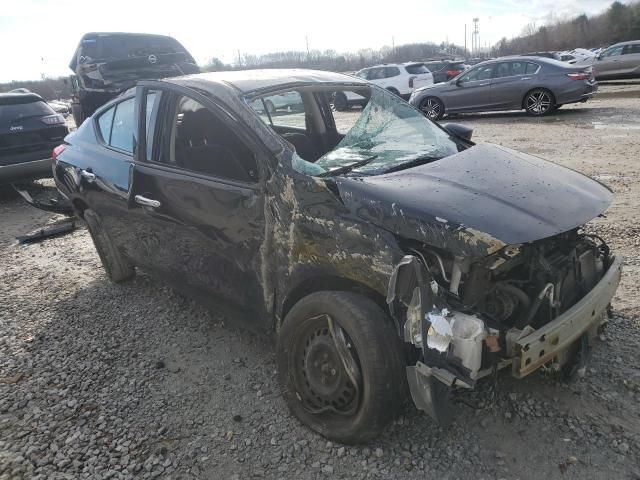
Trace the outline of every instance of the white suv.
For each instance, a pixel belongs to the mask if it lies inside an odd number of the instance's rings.
[[[410,62],[399,64],[386,64],[365,68],[357,72],[356,76],[372,82],[406,99],[408,99],[414,89],[433,84],[433,75],[423,63]]]

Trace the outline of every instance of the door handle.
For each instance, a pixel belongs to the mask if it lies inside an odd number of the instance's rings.
[[[93,173],[87,170],[81,170],[80,173],[81,177],[88,181],[86,182],[93,183],[96,179],[96,175]]]
[[[135,195],[134,199],[137,204],[154,208],[157,208],[161,206],[161,204],[158,200],[149,199],[141,195]]]
[[[479,86],[487,86],[491,84],[489,83],[486,83],[482,84],[477,85]]]
[[[532,78],[530,77],[522,77],[521,80],[529,80]]]

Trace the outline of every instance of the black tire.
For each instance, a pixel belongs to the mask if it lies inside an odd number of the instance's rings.
[[[421,100],[419,104],[419,108],[430,120],[436,121],[440,119],[444,116],[445,110],[443,102],[437,97],[428,96]]]
[[[276,356],[279,379],[284,398],[293,414],[305,425],[329,439],[349,444],[366,442],[378,436],[398,412],[406,396],[407,389],[401,343],[390,319],[374,302],[363,296],[349,292],[325,291],[311,294],[298,302],[287,315],[279,333]],[[358,381],[353,385],[336,347],[338,332],[344,334],[342,344],[348,356],[349,364],[356,367]],[[335,337],[330,333],[328,318],[332,319]],[[333,400],[336,391],[340,398]],[[317,383],[321,374],[321,384]]]
[[[562,104],[556,104],[553,106],[553,110],[554,112],[561,108],[564,105]]]
[[[335,110],[340,112],[345,111],[348,109],[348,101],[345,94],[342,92],[336,92],[334,99],[334,108]]]
[[[553,112],[554,111],[555,99],[551,91],[543,88],[536,88],[526,93],[523,102],[523,107],[530,116],[543,116]]]
[[[268,100],[265,101],[265,106],[267,110],[268,113],[271,114],[275,113],[276,109],[275,106],[272,101]]]
[[[108,278],[115,283],[123,282],[131,278],[135,275],[135,270],[132,264],[119,252],[102,226],[98,216],[93,210],[87,209],[83,215],[97,251]]]
[[[81,105],[73,102],[72,107],[72,113],[76,127],[77,129],[82,124],[85,119],[84,111],[83,110]]]

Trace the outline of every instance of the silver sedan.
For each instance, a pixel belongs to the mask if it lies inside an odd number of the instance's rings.
[[[530,115],[541,116],[554,111],[565,104],[586,101],[597,92],[597,84],[590,66],[573,66],[556,60],[540,57],[505,57],[478,64],[449,81],[415,90],[410,98],[409,103],[423,111],[431,120],[436,120],[448,113],[512,110],[524,109]]]

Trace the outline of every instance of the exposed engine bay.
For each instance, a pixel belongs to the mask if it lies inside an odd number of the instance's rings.
[[[510,246],[472,265],[465,264],[465,260],[458,258],[443,260],[444,269],[449,268],[448,283],[438,261],[434,261],[436,254],[426,255],[427,267],[437,281],[447,293],[447,300],[454,308],[479,314],[488,326],[497,329],[515,327],[522,329],[527,326],[539,328],[565,311],[592,289],[609,265],[609,248],[600,238],[579,233],[574,230],[554,237],[524,245]]]
[[[511,365],[513,375],[520,378],[545,365],[558,369],[579,363],[578,357],[588,349],[589,338],[594,336],[602,323],[611,297],[619,281],[620,262],[610,255],[609,246],[599,237],[575,229],[553,237],[520,245],[510,245],[489,256],[473,261],[467,258],[451,256],[427,247],[412,245],[392,275],[387,301],[406,342],[411,343],[419,350],[416,366],[407,367],[409,384],[416,405],[442,421],[434,388],[459,387],[471,388],[479,378]]]

